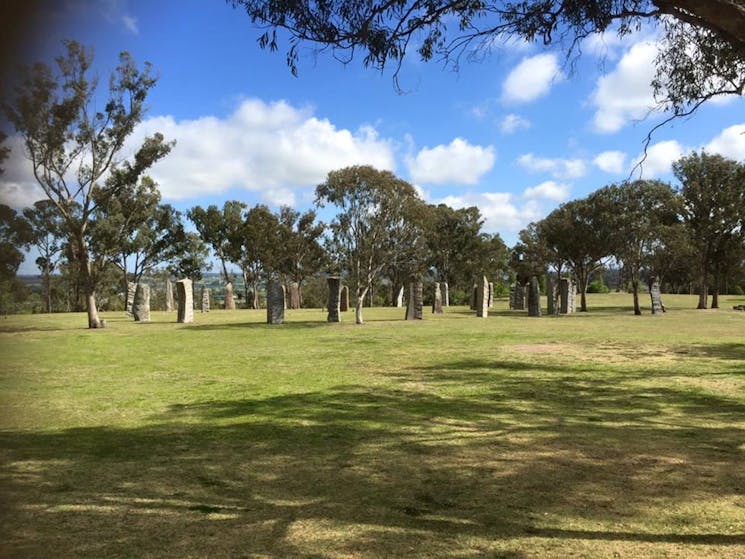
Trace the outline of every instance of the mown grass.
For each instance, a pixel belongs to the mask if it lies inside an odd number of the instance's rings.
[[[0,557],[295,557],[299,558],[398,557],[745,557],[745,313],[729,310],[745,298],[724,298],[722,310],[696,311],[694,297],[666,295],[667,315],[633,317],[628,295],[589,296],[590,313],[537,319],[506,310],[504,302],[485,320],[460,307],[416,323],[403,321],[401,309],[365,309],[366,325],[326,324],[323,310],[288,311],[286,325],[266,326],[263,311],[197,313],[195,325],[176,325],[175,314],[154,313],[153,322],[141,325],[111,313],[105,331],[87,331],[83,314],[0,318],[2,414],[0,425],[2,513]]]

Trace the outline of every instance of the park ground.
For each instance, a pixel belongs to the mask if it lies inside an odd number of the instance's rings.
[[[117,558],[349,558],[718,557],[745,557],[745,312],[732,310],[744,297],[723,297],[721,309],[696,312],[694,296],[664,296],[668,311],[664,316],[633,316],[630,294],[589,295],[589,313],[539,319],[507,310],[503,300],[485,320],[460,307],[418,322],[404,322],[402,309],[365,309],[365,325],[355,326],[351,311],[341,324],[327,324],[322,309],[289,311],[284,325],[266,325],[264,311],[196,313],[194,325],[175,324],[175,313],[155,312],[151,323],[135,323],[118,313],[104,313],[108,328],[88,331],[84,314],[0,317],[0,557]]]

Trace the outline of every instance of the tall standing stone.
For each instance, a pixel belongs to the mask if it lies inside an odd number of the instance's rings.
[[[409,298],[406,310],[406,320],[423,320],[423,288],[421,280],[412,278],[409,289]]]
[[[403,307],[403,303],[404,291],[405,290],[404,286],[401,286],[399,290],[398,294],[396,298],[396,306],[397,308],[401,308]]]
[[[488,317],[489,284],[487,279],[484,275],[480,280],[477,286],[476,297],[476,317]]]
[[[225,295],[224,306],[225,310],[235,310],[234,288],[232,282],[227,282],[225,288]]]
[[[149,285],[138,282],[133,302],[132,312],[135,321],[142,322],[146,322],[150,321],[150,289]]]
[[[167,312],[171,312],[174,310],[175,306],[174,298],[173,285],[170,279],[166,279],[165,288],[165,309]]]
[[[203,285],[201,292],[201,313],[210,312],[210,289]]]
[[[546,276],[546,279],[547,309],[548,315],[552,315],[556,314],[556,291],[555,284],[551,275],[550,274]]]
[[[525,310],[525,287],[518,281],[516,281],[511,291],[511,310]]]
[[[448,307],[450,306],[449,299],[449,286],[447,282],[443,282],[442,284],[443,294],[443,303],[444,307]]]
[[[175,282],[176,288],[178,308],[177,313],[177,321],[180,323],[192,323],[194,319],[194,309],[192,283],[191,279],[184,279]]]
[[[488,308],[492,308],[494,305],[494,286],[493,282],[489,282],[488,285]]]
[[[131,282],[127,282],[127,288],[126,311],[127,315],[132,316],[133,312],[133,305],[137,287],[137,283]]]
[[[560,306],[559,310],[560,314],[571,314],[576,312],[576,287],[573,281],[567,278],[561,278],[559,284]]]
[[[443,314],[443,308],[442,293],[440,283],[436,282],[434,285],[434,295],[433,299],[432,312],[435,314]]]
[[[655,277],[650,288],[650,293],[652,309],[652,314],[659,314],[665,312],[664,304],[662,304],[661,293],[659,278]]]
[[[341,322],[340,313],[341,307],[340,303],[341,293],[341,279],[337,276],[331,276],[327,278],[328,290],[328,309],[327,322]]]
[[[282,324],[284,321],[285,299],[285,290],[283,285],[279,282],[274,280],[269,280],[267,287],[267,324]]]
[[[340,297],[339,306],[341,312],[347,312],[349,309],[349,288],[345,285],[341,287],[340,293]]]
[[[540,285],[537,279],[534,275],[530,280],[528,295],[528,314],[532,317],[541,317]]]

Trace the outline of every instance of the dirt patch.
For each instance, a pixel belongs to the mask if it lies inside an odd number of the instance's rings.
[[[536,354],[555,353],[560,352],[565,353],[575,351],[574,346],[568,344],[548,343],[541,344],[523,344],[511,345],[508,349],[512,352],[521,353]]]

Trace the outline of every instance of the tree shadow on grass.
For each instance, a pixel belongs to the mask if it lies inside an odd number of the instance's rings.
[[[703,345],[699,344],[677,348],[676,353],[683,356],[713,358],[742,361],[745,365],[745,343],[722,343],[720,344]],[[743,368],[740,373],[745,374],[745,368]]]
[[[713,552],[731,556],[745,550],[742,525],[710,522],[712,510],[699,517],[685,507],[692,502],[728,501],[745,496],[741,422],[745,405],[726,398],[698,396],[675,388],[631,388],[558,370],[551,378],[521,378],[521,369],[507,368],[490,376],[468,377],[473,394],[433,393],[414,386],[419,381],[440,387],[455,382],[455,370],[481,369],[478,362],[457,362],[441,370],[412,369],[398,390],[361,386],[338,386],[332,390],[270,397],[173,404],[152,417],[148,425],[131,428],[92,427],[48,432],[0,431],[5,518],[3,524],[5,552],[14,557],[41,556],[53,549],[57,557],[103,556],[110,557],[258,556],[303,558],[337,556],[394,557],[522,557],[536,537],[560,556],[589,540],[602,556],[626,543],[712,546]]]

